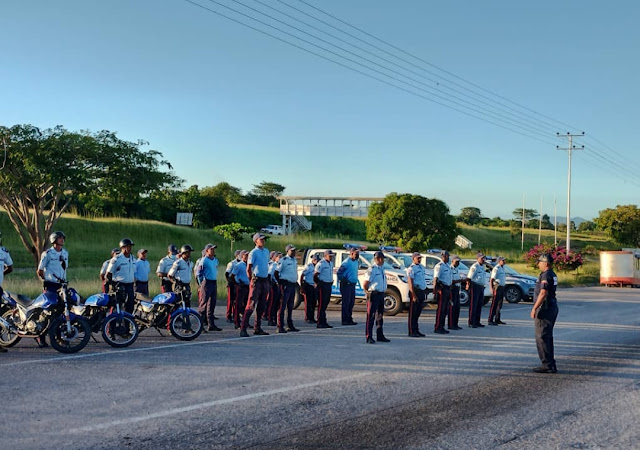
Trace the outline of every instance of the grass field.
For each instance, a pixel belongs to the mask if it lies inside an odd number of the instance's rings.
[[[177,226],[160,222],[129,219],[89,219],[66,214],[58,223],[56,228],[64,231],[68,237],[66,246],[70,254],[69,278],[72,285],[84,296],[100,291],[101,285],[98,275],[102,262],[109,257],[110,251],[124,237],[130,237],[136,244],[134,251],[140,248],[149,249],[148,258],[154,273],[158,261],[166,254],[167,247],[171,242],[179,246],[189,244],[198,250],[210,242],[218,245],[217,254],[220,263],[219,280],[224,280],[223,271],[232,254],[230,243],[211,231]],[[267,242],[268,249],[282,251],[289,242],[300,248],[309,247],[339,247],[346,241],[364,243],[364,221],[351,219],[344,225],[363,232],[350,234],[330,233],[337,229],[331,218],[314,218],[314,233],[303,233],[289,237],[279,236],[270,237]],[[10,250],[16,271],[5,278],[4,289],[33,296],[41,291],[41,282],[35,278],[35,264],[30,255],[23,247],[5,212],[0,211],[0,229],[3,233],[4,245]],[[492,255],[500,254],[509,258],[509,264],[526,273],[536,274],[534,270],[524,266],[519,239],[511,240],[508,229],[490,228],[477,228],[461,225],[461,232],[474,242],[472,251],[459,251],[464,257],[472,257],[478,249]],[[599,273],[598,254],[590,257],[577,274],[559,274],[563,285],[597,283]],[[575,249],[591,245],[598,249],[615,249],[614,245],[601,236],[575,234],[572,241]],[[237,208],[249,216],[253,210],[279,215],[276,208],[244,207]],[[525,250],[537,243],[537,232],[526,234]],[[254,248],[249,235],[244,240],[235,243],[235,248]],[[159,293],[159,283],[152,278],[150,286],[152,293]],[[257,220],[262,226],[272,223],[281,223],[270,219],[262,223],[266,216],[260,216]],[[543,240],[553,241],[553,232],[543,231]],[[219,293],[223,295],[226,283],[220,282]],[[376,244],[367,243],[372,249]],[[200,255],[196,254],[192,259],[196,259]]]

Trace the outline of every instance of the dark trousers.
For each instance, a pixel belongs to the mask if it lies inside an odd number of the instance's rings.
[[[326,311],[330,300],[332,288],[332,282],[324,282],[320,281],[318,284],[318,318],[317,322],[318,326],[327,324]]]
[[[135,284],[135,291],[136,293],[140,293],[146,296],[150,296],[149,295],[148,281],[136,281]]]
[[[493,293],[492,302],[489,315],[488,322],[496,322],[500,321],[501,316],[500,314],[504,298],[505,286],[498,286],[493,289]]]
[[[250,283],[249,297],[243,316],[242,325],[242,329],[246,330],[249,324],[249,320],[255,309],[256,313],[254,328],[256,330],[261,330],[261,317],[266,304],[266,299],[271,286],[270,281],[266,278],[256,278]]]
[[[314,321],[315,310],[317,301],[317,291],[316,287],[312,284],[307,283],[303,283],[303,291],[305,306],[305,321]]]
[[[448,324],[449,328],[458,327],[458,324],[460,312],[460,289],[459,285],[454,285],[451,290],[451,301],[449,311],[448,320]]]
[[[206,320],[209,326],[214,326],[214,314],[217,301],[217,280],[203,280],[200,286],[199,299],[199,312],[203,319]]]
[[[419,332],[419,327],[418,323],[421,312],[423,307],[426,300],[426,292],[428,291],[416,288],[415,290],[417,294],[414,299],[413,293],[411,293],[411,301],[409,306],[408,327],[408,331],[409,335],[415,334]]]
[[[236,327],[239,328],[241,325],[240,316],[246,308],[249,292],[249,286],[244,284],[239,283],[236,286],[235,304],[234,311],[234,322]]]
[[[557,305],[552,305],[544,309],[540,308],[536,316],[535,323],[535,335],[536,343],[540,359],[543,367],[548,368],[552,368],[556,367],[556,362],[554,356],[553,329],[558,315],[558,309]]]
[[[173,292],[173,283],[168,279],[164,279],[164,277],[161,281],[161,289],[163,293]]]
[[[451,298],[451,286],[441,285],[437,288],[436,293],[438,302],[437,303],[437,308],[435,320],[434,330],[443,330],[445,325],[446,317],[449,309]]]
[[[43,290],[46,291],[56,293],[58,292],[58,290],[63,286],[59,283],[48,281],[44,281],[43,286]]]
[[[352,314],[355,302],[355,283],[341,282],[340,284],[342,315],[342,324],[348,324],[353,322]]]
[[[227,289],[227,299],[226,320],[233,320],[234,314],[235,304],[235,300],[237,289],[235,283],[228,282]]]
[[[123,302],[125,311],[129,313],[133,313],[134,307],[135,292],[134,291],[134,283],[120,283],[121,291],[120,295],[121,295],[120,301]]]
[[[282,293],[280,286],[276,283],[271,283],[271,288],[269,293],[266,311],[266,318],[270,321],[277,321],[278,312],[280,308]]]
[[[377,337],[379,338],[383,336],[383,323],[384,301],[384,293],[375,291],[370,293],[367,303],[367,318],[365,330],[366,339],[372,338],[373,327],[375,319]]]
[[[484,286],[474,283],[470,283],[469,296],[470,296],[469,303],[469,325],[476,325],[480,323],[484,292]]]
[[[292,315],[294,300],[296,289],[296,283],[288,282],[284,282],[281,289],[282,297],[280,302],[280,306],[278,312],[277,324],[278,328],[282,328],[284,325],[284,313],[286,308],[287,314],[287,318],[286,322],[287,326],[293,326]]]

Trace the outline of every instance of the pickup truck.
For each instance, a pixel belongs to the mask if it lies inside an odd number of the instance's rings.
[[[384,308],[387,315],[396,315],[404,309],[405,304],[409,303],[409,292],[406,272],[401,269],[396,269],[389,265],[385,262],[385,269],[388,287],[385,296]],[[374,251],[361,250],[360,254],[358,276],[358,282],[356,286],[356,303],[362,303],[366,302],[366,297],[364,289],[362,287],[366,270],[373,264],[373,257]],[[341,296],[337,279],[337,269],[344,260],[350,256],[350,249],[330,249],[336,254],[334,258],[334,283],[332,289],[332,303],[340,303]],[[318,254],[322,259],[324,254],[324,248],[310,248],[301,250],[297,253],[298,269],[298,280],[304,268],[311,260],[314,254]],[[303,301],[303,297],[298,288],[296,295],[294,306],[297,308]]]
[[[284,235],[284,231],[282,226],[278,225],[268,225],[265,227],[260,229],[260,233],[264,234],[279,235]]]

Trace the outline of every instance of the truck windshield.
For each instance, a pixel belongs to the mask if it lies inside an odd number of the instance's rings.
[[[372,265],[374,264],[373,253],[361,252],[360,255],[365,259]],[[391,265],[385,261],[383,264],[383,268],[386,270],[397,270]]]

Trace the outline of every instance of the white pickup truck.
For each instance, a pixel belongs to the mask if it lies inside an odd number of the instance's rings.
[[[278,225],[268,225],[265,227],[260,229],[260,233],[264,234],[279,235],[284,235],[284,230],[282,226]]]
[[[385,269],[388,287],[385,296],[384,308],[387,315],[396,315],[404,309],[404,305],[409,303],[409,292],[406,272],[401,269],[397,269],[385,263]],[[374,251],[369,251],[361,250],[360,254],[358,276],[358,282],[356,286],[356,301],[361,303],[366,302],[366,298],[365,293],[362,287],[366,270],[373,264],[373,257]],[[350,249],[330,249],[336,254],[334,258],[334,283],[332,289],[332,303],[338,303],[342,300],[337,279],[337,269],[346,258],[349,258],[350,253]],[[297,254],[298,266],[298,280],[304,268],[311,260],[314,254],[318,254],[322,259],[324,256],[324,248],[301,249]],[[298,288],[294,305],[296,308],[303,302],[303,298]]]

